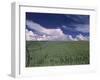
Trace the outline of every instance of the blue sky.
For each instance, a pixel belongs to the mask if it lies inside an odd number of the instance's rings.
[[[89,15],[80,15],[76,14],[78,15],[72,14],[59,14],[45,13],[39,13],[27,12],[26,15],[26,21],[32,21],[37,24],[38,24],[44,28],[47,29],[59,29],[64,33],[62,34],[69,35],[70,35],[75,38],[76,36],[80,34],[84,36],[88,36],[89,38]],[[34,29],[28,26],[27,25],[26,23],[26,29],[31,30],[34,34],[35,30]]]

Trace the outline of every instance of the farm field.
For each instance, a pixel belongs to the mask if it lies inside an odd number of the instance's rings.
[[[89,64],[89,41],[26,41],[26,67],[32,67],[47,66],[54,66],[69,65],[74,65]]]

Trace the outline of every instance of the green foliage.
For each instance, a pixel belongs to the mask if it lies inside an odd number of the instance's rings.
[[[27,40],[26,45],[28,48],[30,56],[33,59],[30,59],[30,63],[29,66],[26,67],[42,66],[52,66],[67,65],[76,65],[85,64],[89,64],[89,42],[87,41],[72,41],[74,42],[70,41],[28,41]],[[27,52],[26,53],[27,55]]]

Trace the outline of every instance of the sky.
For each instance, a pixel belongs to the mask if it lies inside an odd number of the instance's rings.
[[[26,12],[26,40],[64,40],[68,41],[70,40],[74,41],[85,40],[89,40],[89,15],[85,15],[73,14],[61,14],[45,13],[40,13]]]

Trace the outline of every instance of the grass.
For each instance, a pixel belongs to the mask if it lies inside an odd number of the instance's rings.
[[[67,65],[76,65],[85,64],[89,64],[89,42],[87,41],[26,41],[26,67],[44,66],[52,66]]]

